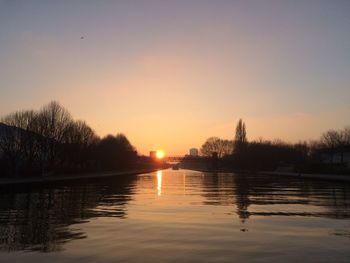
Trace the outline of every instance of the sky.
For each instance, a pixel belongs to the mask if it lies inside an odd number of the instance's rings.
[[[37,109],[55,99],[69,110],[74,118],[84,120],[100,135],[124,133],[141,154],[146,154],[153,149],[162,149],[168,154],[175,155],[187,153],[189,148],[201,146],[208,137],[215,136],[233,140],[236,124],[241,117],[246,123],[248,139],[281,139],[289,142],[316,139],[327,129],[339,129],[350,125],[350,1],[295,0],[215,1],[168,0],[116,1],[99,0],[65,1],[0,0],[0,116],[19,109]]]

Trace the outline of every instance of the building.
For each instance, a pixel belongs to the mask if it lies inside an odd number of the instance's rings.
[[[199,152],[197,148],[191,148],[189,151],[189,155],[192,156],[193,156],[195,157],[199,155]]]
[[[152,159],[156,159],[157,157],[157,151],[150,151],[150,158]]]

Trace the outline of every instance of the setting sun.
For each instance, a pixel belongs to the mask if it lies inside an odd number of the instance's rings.
[[[0,0],[0,263],[47,261],[74,263],[79,258],[93,263],[116,262],[184,262],[231,263],[234,259],[246,262],[257,261],[262,263],[289,262],[350,262],[350,0],[212,0],[168,0],[110,1],[92,0],[58,1],[36,0]]]
[[[160,150],[157,150],[156,155],[157,158],[159,159],[163,159],[165,155],[164,151]]]

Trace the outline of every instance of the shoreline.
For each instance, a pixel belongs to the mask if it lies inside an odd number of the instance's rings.
[[[314,179],[328,181],[346,182],[350,182],[350,176],[348,175],[328,174],[313,174],[305,173],[277,172],[260,172],[258,173],[263,175],[282,176],[286,176],[299,178],[308,179]]]
[[[136,170],[108,172],[92,173],[85,174],[79,175],[64,175],[46,176],[26,178],[0,178],[0,186],[8,185],[31,184],[41,184],[58,182],[73,181],[83,180],[96,179],[112,178],[118,176],[123,176],[134,175],[153,172],[157,171],[161,169],[151,168],[153,169],[146,169]]]
[[[314,174],[306,173],[286,172],[264,171],[254,171],[256,172],[250,171],[238,171],[223,169],[219,170],[201,169],[192,169],[188,168],[186,169],[202,172],[214,173],[212,172],[221,173],[252,173],[260,175],[277,176],[285,176],[298,178],[307,179],[311,179],[329,181],[345,182],[349,182],[350,184],[350,175],[327,174]]]
[[[58,182],[77,181],[82,180],[80,181],[88,180],[111,178],[118,176],[123,176],[134,175],[153,172],[164,169],[165,168],[153,169],[146,169],[123,171],[106,172],[92,173],[77,175],[64,175],[46,176],[26,178],[0,178],[0,186],[9,185],[32,184],[41,184]],[[286,172],[264,171],[253,172],[245,171],[238,171],[223,169],[216,170],[206,169],[199,169],[183,168],[183,169],[196,171],[200,172],[215,173],[252,173],[260,175],[277,176],[282,176],[293,177],[303,179],[312,179],[328,181],[346,182],[350,182],[350,176],[346,175],[328,174],[312,174],[304,173]]]

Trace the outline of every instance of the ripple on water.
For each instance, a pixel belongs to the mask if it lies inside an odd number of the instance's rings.
[[[346,262],[350,256],[350,206],[349,185],[326,182],[315,182],[291,178],[265,177],[253,175],[203,173],[185,170],[165,170],[160,173],[153,173],[136,176],[103,180],[97,183],[87,183],[39,186],[32,188],[25,187],[0,189],[0,250],[7,253],[1,253],[2,262],[31,262],[46,259],[52,262],[75,262],[80,259],[89,262],[191,262],[272,261],[291,262],[308,258],[309,262],[325,262],[329,261]],[[32,253],[15,253],[21,251],[31,251]],[[43,254],[39,252],[60,252]]]

